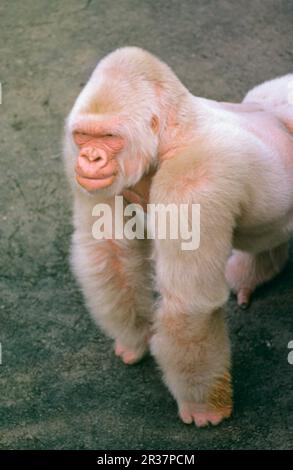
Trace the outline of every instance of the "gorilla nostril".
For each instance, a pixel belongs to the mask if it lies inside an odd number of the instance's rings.
[[[80,157],[82,157],[88,159],[89,159],[89,153],[86,151],[81,151],[80,153]]]
[[[100,160],[100,156],[95,154],[96,153],[91,153],[90,155],[89,153],[88,159],[93,162],[94,161],[98,161]]]
[[[90,161],[93,162],[97,163],[100,168],[103,168],[101,167],[105,166],[106,162],[104,158],[102,156],[98,155],[92,158],[90,158]]]

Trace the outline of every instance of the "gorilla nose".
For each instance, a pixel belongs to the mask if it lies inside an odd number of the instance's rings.
[[[100,149],[98,149],[94,147],[89,147],[82,150],[80,156],[85,158],[91,162],[96,162],[99,168],[103,168],[107,163],[107,157],[106,152]]]

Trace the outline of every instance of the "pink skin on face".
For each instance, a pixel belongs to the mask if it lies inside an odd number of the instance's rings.
[[[110,186],[114,181],[118,171],[118,164],[116,158],[117,154],[123,149],[124,142],[122,137],[106,133],[104,129],[96,127],[94,131],[88,127],[84,121],[83,126],[78,128],[73,134],[74,140],[80,150],[75,169],[76,173],[76,181],[88,191],[92,191]]]

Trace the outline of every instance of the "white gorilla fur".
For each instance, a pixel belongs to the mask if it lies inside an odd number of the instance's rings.
[[[66,122],[64,149],[65,164],[74,195],[74,233],[72,243],[72,265],[83,291],[89,309],[94,319],[115,342],[116,353],[128,364],[139,360],[149,347],[160,367],[166,384],[177,402],[181,419],[185,422],[203,426],[209,423],[216,424],[231,414],[232,398],[230,379],[230,346],[222,310],[231,289],[236,293],[240,304],[246,304],[252,291],[260,284],[272,278],[281,270],[287,259],[287,245],[293,229],[293,109],[288,103],[288,86],[293,80],[293,74],[264,83],[250,91],[241,104],[221,103],[193,96],[182,84],[168,66],[146,51],[133,47],[115,50],[100,62],[76,102]],[[201,205],[201,241],[199,249],[185,252],[180,249],[181,240],[95,240],[92,236],[92,207],[99,202],[113,204],[114,196],[126,188],[132,187],[151,169],[155,170],[150,189],[150,203],[196,203]],[[114,133],[124,136],[126,144],[118,158],[119,172],[113,186],[89,194],[75,182],[75,167],[78,150],[71,136],[76,122],[85,119],[95,122],[113,118]],[[159,123],[155,133],[150,124],[154,115]],[[153,297],[154,288],[160,293],[160,301],[154,304]],[[150,274],[154,267],[155,283]]]

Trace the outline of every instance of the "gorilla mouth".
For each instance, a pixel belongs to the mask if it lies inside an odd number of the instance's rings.
[[[77,183],[86,189],[86,190],[91,191],[104,188],[112,185],[117,174],[116,162],[109,162],[104,168],[99,168],[98,162],[89,162],[83,158],[79,158],[75,168],[76,175],[76,179]]]
[[[115,179],[115,174],[110,175],[112,176],[104,176],[99,178],[95,178],[79,175],[81,174],[76,173],[76,179],[77,183],[85,189],[89,191],[92,191],[105,188],[112,185]]]

